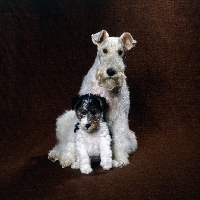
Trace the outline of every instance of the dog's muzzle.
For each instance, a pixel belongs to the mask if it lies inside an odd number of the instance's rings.
[[[108,76],[111,77],[115,75],[116,73],[116,71],[114,69],[110,68],[109,69],[108,68],[106,72]]]
[[[112,90],[117,87],[121,87],[125,78],[126,78],[125,74],[121,71],[115,71],[114,69],[110,68],[106,69],[108,70],[99,70],[97,74],[96,73],[96,78],[98,82],[99,86],[106,88],[108,90]]]

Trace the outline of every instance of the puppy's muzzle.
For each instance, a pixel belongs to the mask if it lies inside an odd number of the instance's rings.
[[[85,125],[86,129],[89,129],[91,126],[91,124],[87,124]]]

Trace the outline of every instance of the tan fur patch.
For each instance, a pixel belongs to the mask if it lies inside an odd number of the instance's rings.
[[[123,81],[125,77],[124,73],[120,72],[117,73],[117,75],[110,77],[105,77],[103,73],[99,72],[101,73],[97,73],[96,78],[98,81],[100,86],[109,89],[107,90],[112,90],[117,87],[120,87],[123,83]]]

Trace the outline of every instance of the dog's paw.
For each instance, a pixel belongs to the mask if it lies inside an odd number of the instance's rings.
[[[112,166],[115,168],[119,167],[119,163],[115,160],[112,160]]]
[[[79,169],[80,167],[80,166],[79,162],[74,162],[71,166],[72,169]]]
[[[119,159],[115,161],[119,164],[118,165],[117,167],[123,168],[121,167],[125,166],[129,164],[129,160],[126,158],[122,159]]]
[[[92,172],[94,170],[89,166],[83,166],[85,167],[80,167],[80,169],[81,173],[88,174]]]
[[[48,159],[52,161],[53,162],[57,161],[59,159],[58,156],[57,152],[55,150],[51,150],[48,155]]]
[[[100,165],[102,166],[104,170],[108,170],[112,168],[112,159],[110,158],[111,159],[106,159],[101,161]]]

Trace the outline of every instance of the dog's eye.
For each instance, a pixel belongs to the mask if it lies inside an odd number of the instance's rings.
[[[123,51],[121,50],[119,50],[118,53],[120,56],[122,55]]]
[[[103,49],[103,53],[107,54],[108,50],[107,49]]]

